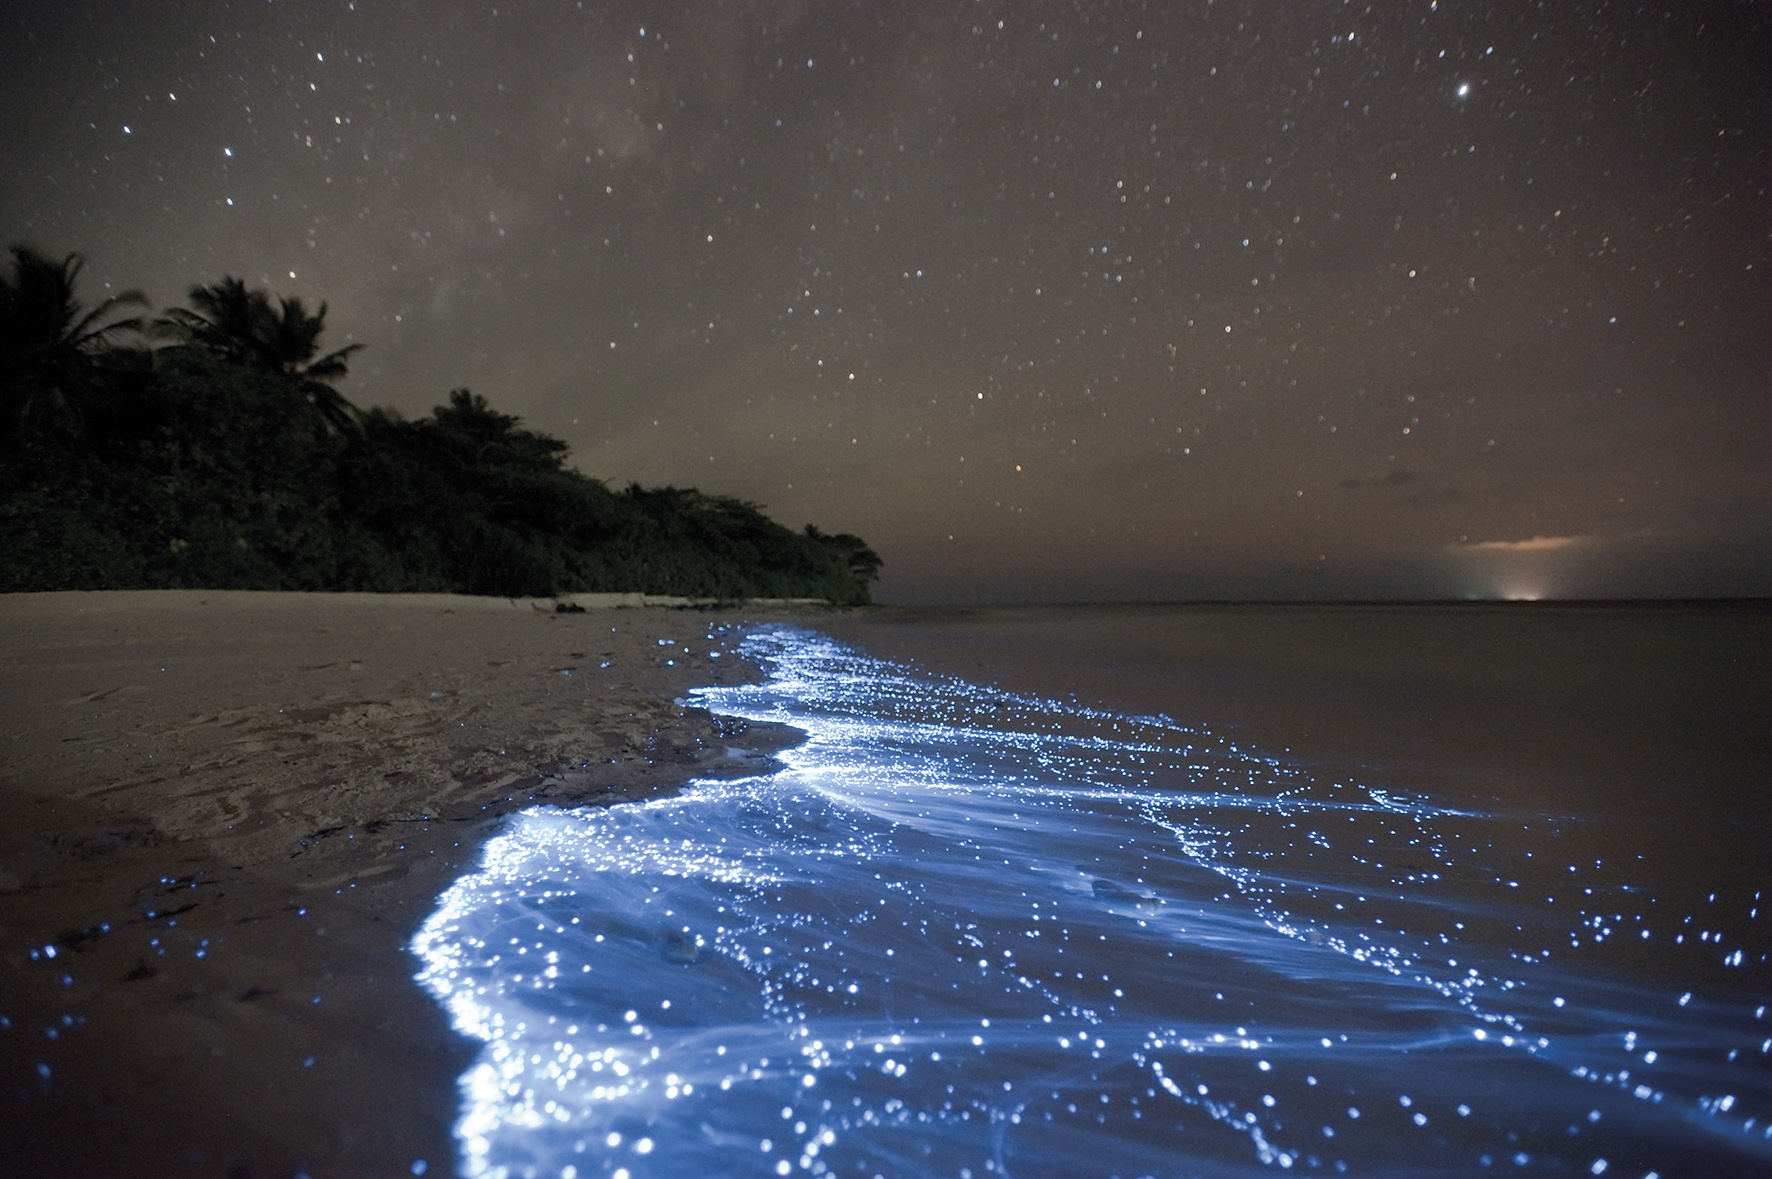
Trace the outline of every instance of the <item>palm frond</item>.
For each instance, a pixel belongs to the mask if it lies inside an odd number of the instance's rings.
[[[347,359],[365,347],[362,343],[354,343],[317,359],[307,365],[303,372],[306,377],[320,381],[331,381],[343,378],[348,372]]]
[[[114,335],[126,332],[143,332],[146,317],[136,316],[101,324],[101,320],[120,308],[127,306],[149,306],[149,301],[140,290],[130,290],[106,299],[75,324],[70,333],[69,345],[84,350],[94,346],[108,346]]]

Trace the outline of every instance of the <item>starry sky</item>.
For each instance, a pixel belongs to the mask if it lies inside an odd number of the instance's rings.
[[[612,483],[677,484],[756,501],[784,523],[860,533],[887,560],[877,599],[904,603],[1179,598],[1772,595],[1772,5],[1746,0],[1665,3],[1270,0],[1139,3],[321,0],[14,0],[0,19],[0,223],[7,240],[86,256],[86,297],[138,286],[161,308],[228,273],[329,308],[327,346],[366,343],[342,389],[357,402],[421,415],[460,385],[572,444],[575,465]]]

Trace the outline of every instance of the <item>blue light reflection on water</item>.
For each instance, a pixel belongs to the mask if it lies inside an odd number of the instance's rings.
[[[1772,1019],[1727,972],[1761,956],[1757,897],[1709,899],[1745,910],[1714,922],[1673,894],[1657,896],[1571,856],[1555,823],[1458,811],[1349,781],[1329,781],[1164,718],[1130,718],[919,676],[795,629],[752,632],[743,650],[770,673],[764,685],[703,690],[697,701],[722,715],[795,725],[809,736],[771,777],[695,784],[676,798],[608,809],[526,811],[489,845],[482,868],[454,884],[415,941],[424,982],[485,1050],[463,1079],[462,1168],[467,1175],[640,1176],[811,1174],[906,1176],[1227,1174],[1266,1169],[1472,1174],[1492,1167],[1588,1174],[1733,1173],[1772,1167]]]

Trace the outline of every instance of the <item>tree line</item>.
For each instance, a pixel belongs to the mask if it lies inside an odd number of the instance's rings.
[[[804,597],[865,604],[882,560],[857,536],[786,528],[746,501],[674,487],[613,489],[567,465],[567,443],[530,429],[464,388],[416,421],[384,408],[361,409],[335,388],[361,344],[321,353],[327,306],[310,313],[299,298],[277,298],[234,277],[191,288],[185,304],[149,319],[147,299],[133,290],[85,307],[76,293],[82,261],[15,246],[9,274],[0,273],[0,591],[145,588],[347,590],[529,596],[608,591],[712,597]]]

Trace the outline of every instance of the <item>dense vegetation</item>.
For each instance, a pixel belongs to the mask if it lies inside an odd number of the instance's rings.
[[[747,502],[677,488],[614,490],[566,465],[567,444],[531,430],[462,388],[424,419],[409,421],[386,409],[360,410],[334,388],[358,345],[319,356],[326,306],[309,315],[299,299],[275,299],[232,278],[191,290],[187,305],[153,320],[124,313],[146,302],[132,291],[85,310],[76,299],[79,257],[58,260],[15,246],[10,277],[0,274],[0,591],[124,588],[222,588],[457,592],[517,596],[620,590],[705,597],[820,597],[838,603],[864,603],[881,561],[857,536],[786,529]]]

